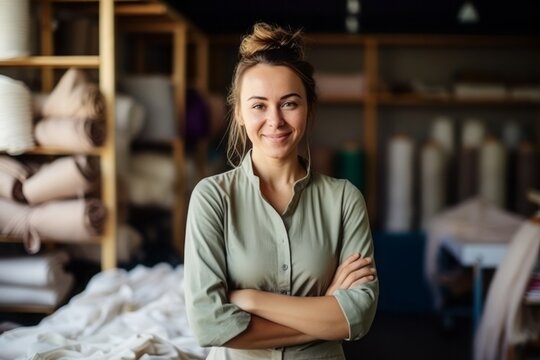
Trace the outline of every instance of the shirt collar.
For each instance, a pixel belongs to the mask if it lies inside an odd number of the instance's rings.
[[[258,176],[254,174],[252,160],[252,149],[250,149],[244,157],[240,166],[251,182],[258,187],[260,186],[260,180]],[[308,184],[311,177],[311,171],[310,162],[303,158],[304,157],[299,156],[299,160],[306,170],[306,175],[302,178],[297,180],[294,184],[294,188],[295,192],[304,189]]]

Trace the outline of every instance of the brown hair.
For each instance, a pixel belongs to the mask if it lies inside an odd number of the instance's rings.
[[[231,87],[227,100],[231,110],[231,116],[228,131],[228,138],[227,157],[232,166],[238,166],[246,153],[248,140],[245,130],[238,120],[240,103],[240,86],[242,78],[246,70],[258,64],[265,64],[277,66],[286,66],[295,72],[301,80],[305,88],[308,108],[308,126],[311,122],[317,98],[313,76],[314,70],[312,65],[304,59],[304,45],[301,31],[288,31],[278,26],[274,26],[264,23],[258,23],[254,25],[252,33],[243,38],[239,50],[240,58],[235,68]]]

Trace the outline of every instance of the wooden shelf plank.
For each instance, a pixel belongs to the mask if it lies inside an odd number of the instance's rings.
[[[70,67],[87,68],[98,68],[100,64],[99,56],[30,56],[28,57],[23,57],[11,59],[0,60],[0,66],[27,67],[51,67],[66,68]]]
[[[90,239],[82,241],[77,240],[77,241],[60,240],[43,238],[41,240],[42,243],[46,243],[67,244],[75,244],[73,245],[81,244],[94,244],[98,245],[101,244],[101,237],[97,236]],[[0,243],[21,243],[23,242],[22,238],[14,236],[0,235]]]
[[[323,95],[325,96],[320,96],[318,100],[320,103],[327,104],[360,104],[364,103],[365,99],[363,96],[345,95],[339,95],[333,96]]]
[[[536,106],[540,105],[540,102],[536,101],[511,98],[498,99],[490,98],[460,98],[453,96],[443,97],[415,95],[416,94],[406,95],[377,94],[377,100],[380,105],[393,106],[465,106],[472,106],[476,105],[481,106],[487,105],[492,106]]]
[[[96,148],[92,150],[82,151],[75,151],[67,149],[58,148],[50,147],[40,147],[38,146],[34,148],[26,151],[19,155],[50,155],[54,156],[71,155],[84,155],[101,156],[102,152],[102,148]],[[0,155],[6,152],[0,151]]]

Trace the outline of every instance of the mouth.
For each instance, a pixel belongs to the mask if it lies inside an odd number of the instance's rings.
[[[284,141],[289,137],[291,133],[289,131],[288,133],[276,134],[264,134],[263,137],[273,142],[280,142]]]

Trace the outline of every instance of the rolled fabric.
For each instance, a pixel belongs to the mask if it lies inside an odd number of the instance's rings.
[[[32,134],[32,114],[31,93],[24,83],[17,81],[5,76],[0,75],[0,151],[5,151],[10,154],[15,155],[20,154],[34,147],[34,142]]]
[[[144,123],[145,113],[145,109],[131,97],[123,95],[117,95],[115,103],[116,115],[116,139],[117,171],[119,175],[128,176],[131,153],[130,149],[132,140],[138,135]]]
[[[526,216],[531,216],[538,207],[528,199],[527,194],[531,189],[538,188],[540,177],[540,173],[538,169],[538,154],[533,145],[527,141],[519,145],[515,158],[516,162],[515,167],[515,187],[511,190],[514,194],[514,208],[517,213]]]
[[[22,202],[26,201],[22,192],[22,183],[30,174],[30,170],[20,162],[8,156],[0,156],[0,197],[16,200]]]
[[[97,85],[89,82],[84,72],[80,69],[70,68],[62,77],[59,82],[47,98],[43,106],[43,113],[44,117],[61,117],[91,119],[102,119],[104,114],[105,105],[104,98]]]
[[[479,150],[475,147],[466,147],[461,149],[460,149],[458,157],[458,176],[457,180],[458,192],[458,201],[461,202],[476,196],[478,195],[478,172],[479,174],[478,158]]]
[[[336,161],[337,166],[335,172],[337,177],[347,179],[361,191],[365,191],[365,157],[363,152],[359,145],[353,142],[347,144],[337,152]]]
[[[176,169],[174,160],[171,156],[148,152],[139,152],[141,153],[134,154],[130,163],[130,175],[141,176],[159,181],[163,183],[170,184],[172,185],[176,179]]]
[[[453,120],[445,116],[441,116],[436,118],[431,127],[431,133],[430,138],[438,144],[440,145],[446,156],[451,156],[454,152],[454,125]]]
[[[56,252],[45,255],[23,256],[0,258],[0,284],[8,284],[22,286],[47,286],[55,284],[59,280],[59,276],[64,272],[63,267],[69,259],[67,253],[63,252]]]
[[[98,164],[90,158],[85,156],[76,156],[59,158],[52,162],[44,165],[32,176],[23,183],[23,194],[29,204],[37,204],[47,201],[73,197],[81,197],[89,191],[92,187],[92,181],[97,179],[98,171]]]
[[[89,119],[61,118],[45,118],[38,122],[35,128],[35,136],[38,143],[45,146],[53,146],[72,151],[88,151],[93,149],[98,146],[102,145],[105,139],[105,123],[102,121],[94,121]]]
[[[164,208],[172,208],[174,204],[174,188],[172,183],[166,182],[159,178],[153,178],[134,173],[128,178],[129,200],[132,204],[143,206],[158,206]]]
[[[481,146],[484,139],[485,133],[485,127],[483,123],[479,120],[475,119],[469,119],[464,123],[462,131],[462,137],[461,142],[462,146],[466,148],[477,147]]]
[[[480,196],[483,200],[491,203],[502,208],[505,203],[506,175],[506,152],[504,147],[500,141],[491,137],[485,140],[480,150],[479,163],[479,192]]]
[[[388,147],[388,169],[387,173],[388,185],[388,197],[386,223],[385,230],[389,232],[403,232],[410,231],[412,227],[413,207],[412,201],[413,185],[413,163],[414,143],[410,137],[403,135],[399,135],[391,138]]]
[[[0,3],[0,59],[6,59],[27,56],[30,54],[29,47],[30,20],[29,0],[2,0]]]
[[[427,143],[422,147],[421,154],[421,191],[421,228],[427,229],[435,215],[439,213],[443,208],[445,204],[446,174],[446,157],[442,148],[438,143],[432,141]]]
[[[57,307],[66,296],[74,283],[74,279],[73,275],[66,273],[62,273],[58,282],[52,285],[44,287],[33,287],[4,284],[0,284],[0,304],[5,305],[36,305]]]
[[[78,199],[76,200],[54,201],[48,202],[32,208],[29,217],[29,224],[37,233],[41,237],[49,239],[71,242],[90,240],[94,237],[100,235],[103,231],[106,218],[106,209],[100,199]]]
[[[29,227],[29,218],[31,209],[28,205],[24,205],[7,199],[0,198],[0,235],[11,236],[22,239],[26,250],[30,253],[36,253],[40,248],[40,243],[34,231],[33,233]]]

